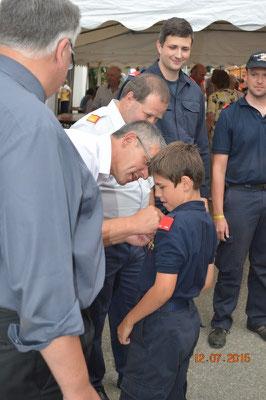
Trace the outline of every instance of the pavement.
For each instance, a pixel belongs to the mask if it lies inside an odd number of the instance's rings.
[[[243,279],[240,295],[237,307],[233,315],[233,325],[227,337],[226,345],[221,349],[213,349],[208,345],[207,340],[208,335],[211,330],[210,323],[213,313],[212,305],[213,289],[202,293],[199,298],[195,300],[201,316],[203,328],[201,328],[200,337],[193,356],[190,362],[190,366],[188,372],[188,385],[187,400],[266,400],[266,342],[261,339],[258,335],[246,329],[246,319],[245,308],[247,296],[247,286],[248,262],[246,262],[244,270]],[[107,372],[104,381],[104,386],[110,400],[118,400],[120,392],[116,387],[117,375],[115,371],[112,353],[110,347],[110,341],[108,329],[108,324],[106,323],[103,339],[103,346]]]

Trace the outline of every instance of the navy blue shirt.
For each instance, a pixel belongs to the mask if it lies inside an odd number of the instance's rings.
[[[202,197],[209,198],[210,176],[209,145],[206,128],[205,117],[205,101],[201,90],[196,83],[180,70],[179,74],[178,85],[175,96],[172,89],[169,87],[171,96],[167,109],[163,115],[162,119],[157,122],[156,125],[160,130],[167,144],[168,144],[174,141],[181,141],[185,143],[193,143],[197,144],[205,169],[205,181],[201,189],[201,193]],[[161,71],[158,64],[158,60],[144,72],[155,74],[164,79],[169,86],[169,81],[166,80]]]
[[[262,184],[266,183],[266,117],[263,117],[257,109],[248,104],[245,97],[244,97],[233,103],[222,111],[216,124],[213,141],[212,152],[215,154],[223,154],[228,155],[228,161],[226,173],[226,182],[237,184]]]
[[[171,299],[181,298],[190,299],[198,296],[205,282],[208,265],[214,262],[215,253],[218,241],[215,227],[213,222],[206,210],[203,201],[190,201],[179,206],[166,216],[174,219],[169,231],[159,228],[156,235],[153,243],[145,258],[139,279],[139,290],[142,296],[155,284],[156,272],[170,274],[178,274],[178,278],[175,290]]]
[[[80,309],[88,307],[92,302],[102,287],[105,273],[104,251],[101,236],[101,230],[103,217],[101,197],[97,184],[51,110],[44,103],[46,98],[44,90],[37,78],[26,68],[9,57],[0,55],[0,117],[1,121],[0,134],[0,307],[16,311],[19,315],[20,323],[9,327],[9,337],[20,351],[41,350],[57,337],[65,335],[80,335],[84,330],[83,322]]]

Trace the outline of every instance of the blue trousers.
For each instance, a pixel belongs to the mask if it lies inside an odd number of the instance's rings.
[[[157,311],[144,318],[135,325],[132,332],[127,362],[121,388],[121,395],[120,400],[185,400],[187,384],[186,378],[190,360],[199,337],[200,325],[200,319],[197,308],[192,300],[189,300],[188,305],[181,310],[175,311]]]
[[[95,335],[92,346],[91,354],[87,363],[91,382],[95,387],[101,386],[105,371],[105,366],[102,349],[102,333],[107,313],[109,318],[109,322],[111,339],[111,344],[114,357],[116,370],[119,374],[119,378],[122,379],[123,373],[127,358],[128,346],[124,346],[119,343],[117,336],[117,328],[129,311],[135,306],[137,294],[136,283],[145,253],[143,248],[132,246],[126,243],[116,245],[105,248],[106,262],[106,276],[103,288],[90,307],[90,314],[95,327]]]
[[[219,271],[218,278],[215,288],[213,303],[215,313],[211,323],[213,328],[218,327],[229,330],[232,324],[232,314],[237,304],[242,278],[243,266],[247,256],[249,254],[250,267],[248,278],[248,296],[247,300],[246,311],[248,318],[248,324],[255,328],[266,324],[266,191],[230,187],[226,190],[224,204],[224,213],[229,227],[230,237],[227,242],[220,242],[217,250],[216,265]]]

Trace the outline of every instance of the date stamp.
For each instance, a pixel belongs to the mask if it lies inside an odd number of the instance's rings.
[[[200,353],[198,354],[194,354],[194,357],[195,363],[207,363],[209,362],[214,364],[215,363],[221,363],[219,362],[226,363],[248,363],[251,361],[251,357],[250,353],[240,353],[242,354],[234,353],[223,354],[221,353],[212,353],[208,355],[206,354]]]

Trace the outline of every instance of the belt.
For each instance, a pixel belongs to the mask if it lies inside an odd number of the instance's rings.
[[[185,299],[174,299],[176,300],[171,300],[166,303],[156,311],[163,312],[172,312],[184,309],[185,308],[189,305],[189,300]]]
[[[265,190],[266,192],[266,183],[264,184],[241,184],[227,183],[227,186],[230,187],[240,188],[244,189],[255,190]]]

